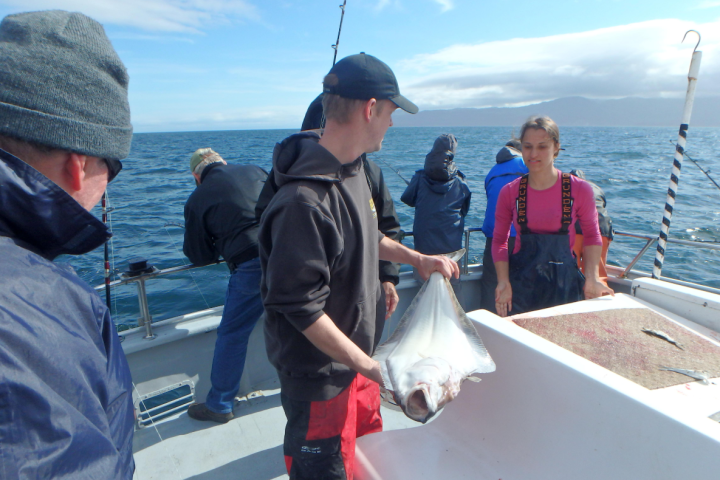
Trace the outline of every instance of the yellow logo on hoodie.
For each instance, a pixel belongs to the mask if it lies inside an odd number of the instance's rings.
[[[377,218],[377,214],[374,202],[372,198],[370,198],[369,202],[370,206],[373,216],[373,218]]]

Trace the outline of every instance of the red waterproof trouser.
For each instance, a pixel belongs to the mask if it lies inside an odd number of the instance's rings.
[[[331,400],[311,402],[293,400],[281,393],[281,400],[287,419],[284,443],[284,453],[287,470],[291,480],[353,480],[356,438],[371,433],[382,431],[382,419],[380,413],[380,397],[378,384],[357,373],[355,379],[348,388]]]

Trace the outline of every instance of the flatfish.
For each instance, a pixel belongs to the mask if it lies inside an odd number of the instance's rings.
[[[408,417],[424,424],[459,394],[461,383],[473,374],[493,372],[496,367],[473,325],[457,301],[449,281],[436,271],[424,284],[403,316],[397,328],[386,342],[379,346],[373,358],[380,363],[385,386]]]

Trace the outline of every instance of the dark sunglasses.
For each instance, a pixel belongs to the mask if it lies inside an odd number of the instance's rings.
[[[113,159],[104,159],[107,165],[108,169],[108,184],[119,174],[123,167],[121,161]]]

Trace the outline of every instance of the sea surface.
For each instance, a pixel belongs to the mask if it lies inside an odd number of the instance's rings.
[[[108,188],[112,212],[110,222],[114,235],[110,244],[113,279],[126,270],[130,259],[142,257],[160,269],[189,263],[182,253],[184,203],[196,186],[188,168],[190,155],[199,147],[212,147],[230,163],[251,163],[270,170],[274,144],[296,131],[288,130],[237,131],[136,134],[122,173]],[[650,235],[658,235],[669,181],[677,128],[567,127],[561,130],[562,151],[555,165],[563,171],[579,168],[605,191],[615,230]],[[465,227],[481,227],[485,209],[484,176],[495,163],[495,154],[514,132],[511,127],[471,127],[429,128],[391,128],[386,135],[381,151],[368,156],[382,167],[404,230],[413,230],[413,210],[398,201],[406,186],[400,175],[409,181],[415,170],[420,169],[437,135],[453,132],[459,143],[455,161],[465,175],[473,195]],[[229,271],[221,264],[151,280],[147,283],[150,311],[155,321],[223,304]],[[669,237],[689,240],[720,241],[720,192],[694,164],[686,159],[683,164],[677,199]],[[720,251],[669,244],[662,275],[720,288]],[[720,183],[720,128],[690,128],[686,151]],[[113,288],[112,313],[118,325],[135,326],[139,315],[135,285]],[[57,259],[72,264],[82,278],[92,285],[103,284],[103,252],[102,248],[82,256]],[[617,236],[609,251],[609,263],[620,266],[630,263],[645,241]],[[471,236],[471,259],[481,262],[485,238],[480,231]],[[635,267],[650,272],[655,251],[653,247]],[[411,237],[403,243],[413,246]],[[93,212],[100,217],[99,206]]]

